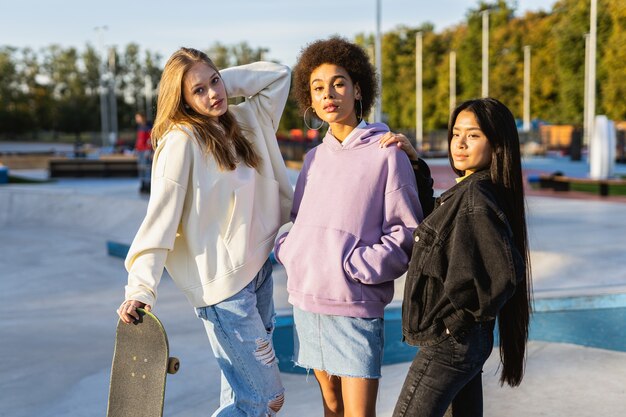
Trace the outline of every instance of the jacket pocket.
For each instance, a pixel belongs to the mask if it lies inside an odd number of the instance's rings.
[[[434,305],[438,301],[441,294],[441,283],[437,283],[437,278],[433,277],[429,272],[431,264],[436,261],[433,257],[436,257],[433,248],[435,244],[434,233],[426,228],[418,227],[414,233],[415,241],[405,283],[403,306],[402,310],[403,318],[403,327],[414,332],[426,330],[423,327],[429,327],[432,323],[429,316]]]
[[[247,255],[273,239],[280,224],[280,215],[278,187],[278,182],[255,175],[255,180],[241,187],[234,190],[232,210],[224,236],[224,242],[234,268],[244,264]]]
[[[347,276],[343,267],[345,261],[350,255],[358,243],[358,238],[348,232],[309,225],[303,225],[296,222],[283,243],[280,250],[280,257],[286,269],[288,277],[288,290],[326,300],[343,301],[362,301],[362,284]]]
[[[419,227],[413,232],[414,242],[411,257],[409,263],[408,274],[416,275],[421,274],[424,269],[433,259],[432,250],[435,244],[434,232],[424,227]]]

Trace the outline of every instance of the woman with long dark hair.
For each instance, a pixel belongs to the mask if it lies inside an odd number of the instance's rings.
[[[457,184],[442,194],[435,209],[414,232],[415,241],[406,281],[402,315],[403,333],[407,342],[421,347],[411,365],[392,416],[433,417],[446,415],[459,416],[483,416],[481,369],[492,351],[496,318],[498,323],[502,369],[500,381],[511,386],[519,386],[523,377],[530,311],[530,295],[531,280],[519,139],[513,115],[505,105],[492,97],[464,102],[454,110],[450,118],[448,138],[450,164],[458,175]]]

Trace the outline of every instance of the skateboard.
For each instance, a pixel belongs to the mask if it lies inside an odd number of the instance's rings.
[[[164,400],[166,377],[167,372],[173,374],[178,371],[180,363],[177,358],[169,357],[169,348],[166,333],[161,323],[155,315],[142,309],[137,309],[140,319],[129,325],[119,320],[117,325],[115,347],[112,364],[107,412],[107,417],[162,417]]]

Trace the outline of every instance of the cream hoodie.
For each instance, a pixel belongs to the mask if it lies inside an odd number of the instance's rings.
[[[228,106],[242,128],[247,139],[253,143],[263,162],[258,171],[240,163],[234,171],[220,171],[212,157],[205,154],[189,129],[182,128],[171,131],[159,139],[153,162],[150,198],[146,215],[133,241],[125,262],[129,275],[124,298],[138,301],[154,306],[157,296],[157,289],[165,266],[178,287],[186,296],[194,307],[213,305],[237,293],[251,281],[269,256],[277,231],[281,224],[288,222],[293,192],[287,178],[284,162],[280,153],[275,134],[289,91],[290,73],[287,67],[267,61],[221,70],[229,97],[246,97],[244,103]]]

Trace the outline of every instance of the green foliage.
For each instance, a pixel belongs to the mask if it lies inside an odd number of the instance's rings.
[[[589,32],[589,0],[558,0],[548,12],[530,12],[518,17],[515,12],[516,0],[479,0],[466,13],[465,21],[437,33],[431,23],[399,27],[384,34],[382,45],[383,113],[392,129],[409,132],[415,128],[415,69],[416,33],[423,33],[423,93],[424,127],[426,132],[446,128],[449,113],[450,51],[456,51],[457,102],[481,96],[482,12],[489,9],[490,75],[490,95],[506,103],[518,118],[522,118],[523,78],[523,50],[525,45],[531,46],[531,117],[554,123],[581,124],[584,104],[584,35]],[[162,57],[156,53],[141,50],[139,45],[132,43],[119,50],[113,49],[103,64],[101,54],[89,44],[83,51],[52,45],[39,51],[0,45],[0,136],[17,136],[40,131],[60,131],[77,135],[85,131],[100,131],[99,93],[100,71],[107,65],[115,75],[119,129],[134,129],[134,111],[144,111],[153,116],[156,96],[146,105],[145,94],[146,81],[155,89],[161,76]],[[626,84],[624,68],[626,61],[626,8],[623,0],[598,0],[598,18],[596,112],[615,120],[626,120]],[[217,42],[205,50],[219,68],[266,59],[267,49],[246,44],[226,45]],[[290,96],[279,127],[282,133],[294,128],[304,128],[302,116]],[[361,32],[354,39],[374,57],[374,34]]]
[[[593,184],[580,184],[572,183],[569,190],[589,193],[597,195],[600,194],[600,186]],[[608,196],[626,196],[626,186],[618,185],[610,185],[608,191],[609,191]]]
[[[557,123],[571,123],[582,124],[583,116],[584,89],[580,86],[584,86],[584,61],[585,55],[583,35],[588,32],[589,22],[589,2],[581,2],[569,0],[563,0],[555,5],[555,13],[559,15],[552,34],[557,40],[555,55],[560,80],[557,104],[560,112],[555,116]]]
[[[155,92],[162,73],[162,58],[160,54],[142,50],[138,44],[131,43],[122,48],[109,48],[104,56],[88,43],[83,51],[51,45],[36,52],[28,48],[20,49],[8,46],[0,47],[0,137],[18,138],[28,134],[32,139],[44,131],[53,132],[55,136],[70,132],[78,139],[82,132],[96,132],[100,130],[100,105],[101,73],[107,79],[113,78],[119,130],[134,130],[134,114],[138,111],[145,112],[149,119],[155,115],[156,93],[146,96],[146,90]],[[229,47],[216,42],[207,52],[219,68],[244,64],[266,58],[267,48],[254,48],[243,42]],[[282,129],[287,130],[299,121],[295,104],[291,103],[283,118]]]
[[[510,107],[516,117],[522,118],[524,46],[531,46],[531,117],[546,120],[553,123],[581,124],[584,104],[584,34],[589,32],[589,0],[559,0],[550,12],[531,12],[516,17],[513,0],[478,1],[476,8],[468,9],[465,22],[435,34],[431,25],[425,24],[414,27],[399,27],[384,34],[382,46],[383,82],[383,110],[392,129],[411,131],[415,126],[415,33],[423,31],[423,90],[424,126],[427,131],[445,128],[449,111],[449,52],[455,50],[457,59],[456,85],[457,102],[480,96],[482,79],[482,12],[489,9],[489,95],[498,98]],[[598,0],[597,83],[596,114],[606,114],[613,120],[626,120],[626,85],[623,68],[626,61],[626,8],[621,0]],[[355,41],[365,46],[373,45],[374,39],[372,34],[358,34]]]
[[[18,138],[27,135],[34,139],[43,131],[72,133],[77,139],[83,132],[100,131],[100,75],[102,70],[108,70],[114,79],[119,125],[121,129],[134,128],[134,111],[146,111],[145,96],[145,76],[149,78],[154,89],[161,75],[161,56],[147,51],[144,55],[137,44],[129,44],[121,55],[116,49],[110,49],[104,62],[99,52],[89,45],[81,52],[74,48],[63,48],[57,45],[51,45],[36,52],[28,48],[0,47],[0,125],[0,137]]]
[[[268,58],[264,55],[270,50],[262,47],[255,48],[251,47],[247,42],[241,42],[235,45],[225,45],[219,42],[215,42],[205,51],[216,66],[220,69],[238,65],[242,65],[266,59]]]
[[[606,49],[602,60],[600,61],[601,73],[605,77],[604,82],[600,84],[600,93],[602,108],[609,118],[616,120],[621,120],[626,118],[626,81],[624,68],[626,67],[626,7],[623,0],[608,0],[606,9],[609,16],[611,29],[610,33],[606,42]]]

